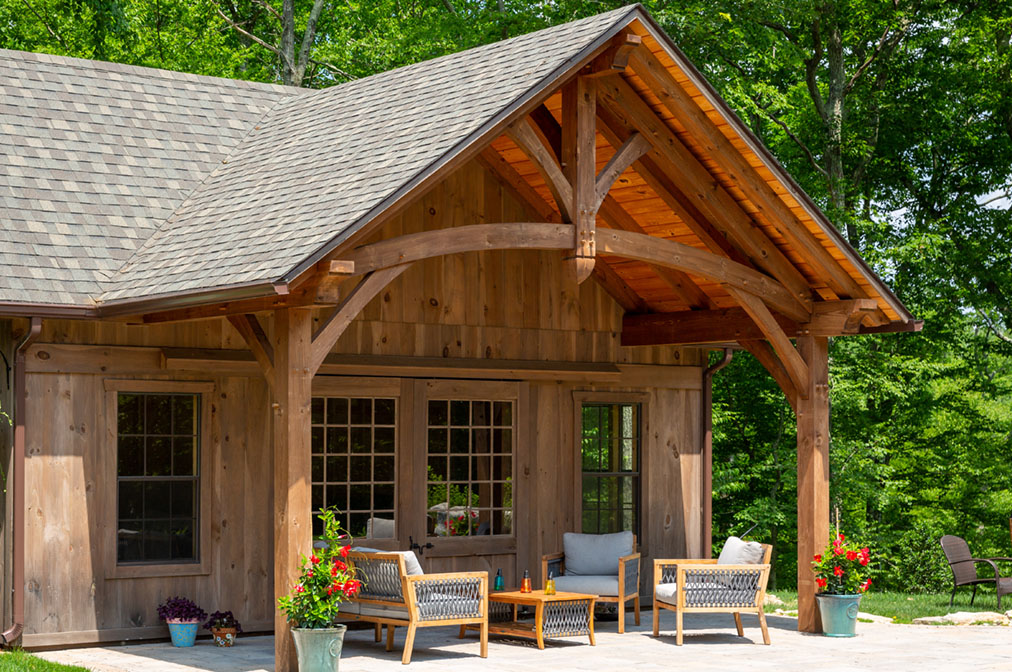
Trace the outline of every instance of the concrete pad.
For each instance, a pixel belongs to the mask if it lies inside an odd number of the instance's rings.
[[[675,645],[673,613],[662,612],[660,638],[652,638],[649,610],[637,628],[629,617],[626,634],[618,635],[616,622],[596,623],[597,646],[590,647],[585,637],[548,641],[543,652],[530,641],[492,636],[487,659],[480,659],[477,633],[469,632],[465,640],[458,639],[456,627],[419,629],[410,668],[400,665],[405,630],[398,628],[394,652],[386,653],[383,643],[375,643],[372,629],[348,632],[340,672],[378,672],[410,669],[414,672],[569,670],[627,670],[667,672],[678,669],[702,672],[746,668],[749,672],[819,670],[825,672],[887,671],[950,672],[957,670],[992,672],[1012,670],[1012,630],[985,626],[949,627],[859,623],[857,638],[833,638],[797,633],[795,618],[768,616],[772,646],[763,646],[757,618],[744,615],[745,637],[738,638],[731,615],[713,614],[685,615],[685,643],[681,648]],[[166,643],[53,651],[38,654],[52,661],[80,665],[97,672],[273,672],[273,637],[242,637],[233,649],[218,649],[207,639],[188,649],[177,649]]]

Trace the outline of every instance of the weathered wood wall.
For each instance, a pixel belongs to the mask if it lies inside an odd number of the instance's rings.
[[[27,645],[41,645],[164,635],[154,613],[160,599],[180,593],[194,598],[206,608],[235,610],[248,629],[269,628],[273,618],[269,393],[256,368],[186,371],[161,369],[158,351],[139,347],[245,349],[242,339],[223,318],[155,325],[47,319],[39,343],[29,353]],[[649,557],[698,555],[702,509],[699,412],[702,354],[691,348],[624,348],[619,345],[622,310],[592,279],[579,287],[566,281],[559,253],[506,251],[465,254],[418,263],[372,301],[335,346],[334,353],[434,357],[632,364],[606,383],[530,380],[518,407],[520,428],[516,461],[517,491],[529,493],[512,548],[475,553],[465,550],[426,560],[430,571],[503,568],[509,582],[526,567],[538,576],[541,554],[561,549],[561,533],[578,528],[575,391],[621,391],[645,395],[643,563],[643,586],[649,586]],[[212,438],[212,534],[204,551],[213,555],[209,575],[168,578],[107,579],[106,550],[115,535],[101,531],[113,485],[100,477],[116,454],[105,427],[103,381],[110,376],[213,381]],[[377,230],[374,238],[445,226],[536,219],[477,164],[468,164]],[[103,345],[102,351],[70,353],[51,344]],[[402,427],[401,449],[423,450],[423,444]],[[410,489],[399,484],[400,497],[411,496]],[[407,548],[407,534],[403,532],[397,547]],[[422,377],[439,378],[438,368]]]

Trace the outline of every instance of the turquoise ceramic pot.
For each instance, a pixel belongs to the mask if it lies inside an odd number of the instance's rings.
[[[307,629],[301,628],[292,628],[292,634],[296,648],[299,672],[337,672],[343,645],[343,641],[347,626],[343,625],[336,625],[330,628]]]
[[[190,647],[194,646],[197,633],[200,626],[199,622],[195,621],[191,622],[169,622],[167,623],[173,645],[177,647]]]
[[[826,594],[818,594],[816,598],[819,606],[822,623],[823,635],[833,637],[856,637],[856,626],[861,594],[844,595]]]

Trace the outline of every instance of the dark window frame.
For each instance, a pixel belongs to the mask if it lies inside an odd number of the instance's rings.
[[[588,394],[576,396],[577,427],[576,456],[580,467],[578,471],[577,492],[580,531],[592,533],[603,533],[623,531],[627,528],[623,523],[617,529],[601,528],[601,511],[625,511],[624,506],[617,509],[602,509],[598,498],[595,530],[586,529],[585,514],[587,510],[584,494],[584,484],[587,479],[596,479],[599,485],[604,479],[631,479],[633,484],[632,502],[633,524],[631,530],[639,540],[644,538],[646,511],[643,500],[646,489],[646,483],[644,463],[647,405],[641,395],[599,395]],[[606,436],[587,437],[584,433],[584,409],[588,407],[600,409],[611,408],[632,407],[636,409],[634,425],[631,436],[610,434]],[[589,439],[596,439],[598,447],[617,441],[632,441],[634,469],[584,471],[584,442]]]
[[[140,432],[124,433],[118,424],[116,434],[117,438],[116,453],[117,465],[116,488],[117,532],[117,566],[189,564],[195,565],[200,563],[201,553],[200,525],[201,477],[200,457],[202,452],[201,437],[201,408],[204,401],[200,393],[188,392],[134,392],[124,390],[117,392],[117,415],[126,396],[143,400],[143,410],[140,419],[143,426]],[[174,522],[183,520],[191,521],[192,554],[176,557],[171,539],[166,542],[169,550],[168,557],[143,557],[138,560],[125,560],[120,556],[119,533],[126,524],[140,524],[143,530],[156,523],[167,523],[170,531]],[[147,496],[142,494],[142,509],[138,517],[127,519],[122,518],[121,496],[123,483],[138,483],[145,487],[151,484],[169,484],[169,506],[167,516],[147,516]],[[141,439],[144,446],[141,474],[125,475],[118,473],[124,439]],[[168,457],[170,474],[149,474],[148,460],[152,451],[148,448],[149,440],[168,440],[170,447]],[[169,412],[169,432],[149,432],[149,407],[148,400],[159,397],[167,398]],[[190,516],[174,516],[172,510],[175,496],[170,485],[175,483],[190,483],[193,487]],[[176,431],[176,398],[192,398],[192,430],[185,433]],[[192,465],[189,474],[176,474],[176,460],[184,457],[176,452],[177,439],[192,439],[190,460]],[[146,537],[142,536],[141,543],[146,542]]]
[[[320,533],[317,515],[321,506],[336,506],[343,515],[342,524],[354,537],[379,541],[395,541],[399,535],[399,474],[398,463],[400,459],[400,399],[397,395],[327,392],[314,391],[311,403],[312,425],[311,452],[311,509],[313,513],[314,536]],[[390,515],[393,521],[393,531],[390,536],[380,537],[354,534],[350,517],[365,515],[373,520],[374,528],[377,514]],[[351,508],[353,486],[369,486],[370,509]],[[370,422],[354,422],[351,412],[355,400],[370,400]],[[356,452],[352,448],[352,431],[369,429],[370,451]],[[368,479],[352,479],[353,469],[352,458],[369,458],[370,475]],[[392,431],[391,451],[376,452],[376,428]],[[392,479],[376,479],[376,457],[391,459]],[[346,438],[344,451],[332,452],[329,435],[333,430],[335,435],[343,428]],[[377,422],[377,401],[391,402],[390,422]],[[377,507],[377,486],[391,489],[390,507]],[[337,460],[345,459],[343,480],[330,478],[331,462],[333,457],[334,467],[340,468]],[[346,417],[344,421],[330,415],[332,405],[336,408],[341,401],[345,401]],[[330,501],[331,495],[344,501]],[[322,444],[323,450],[317,450],[318,444]],[[339,497],[343,486],[345,495]]]
[[[215,422],[211,409],[217,388],[216,384],[210,381],[118,378],[105,378],[103,384],[105,393],[103,406],[104,428],[101,433],[108,437],[108,447],[98,458],[99,469],[105,476],[101,482],[107,485],[97,493],[97,501],[102,514],[102,542],[104,557],[104,579],[109,580],[194,576],[208,576],[211,571],[211,555],[210,551],[213,489],[212,456],[214,448],[211,423]],[[125,393],[200,394],[201,402],[196,420],[199,433],[196,438],[201,448],[198,454],[196,468],[199,474],[199,495],[195,504],[195,515],[198,521],[195,531],[195,543],[199,549],[199,562],[177,562],[165,561],[122,564],[118,562],[118,455],[118,394]]]

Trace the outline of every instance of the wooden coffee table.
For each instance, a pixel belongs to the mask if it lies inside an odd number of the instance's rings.
[[[597,595],[559,592],[553,595],[545,595],[543,590],[522,593],[518,590],[489,592],[489,633],[535,639],[539,649],[544,650],[544,638],[569,637],[587,635],[591,646],[595,646],[593,613]],[[518,606],[531,606],[535,608],[534,622],[520,622],[517,618]],[[466,628],[477,629],[476,625],[461,626],[460,637],[464,638]],[[499,617],[504,620],[494,620],[496,612],[500,612]],[[510,611],[513,617],[509,621]],[[500,609],[494,609],[499,604]]]

